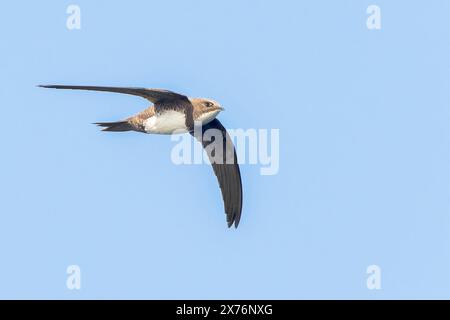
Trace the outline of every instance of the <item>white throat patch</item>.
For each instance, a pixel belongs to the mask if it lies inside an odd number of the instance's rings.
[[[204,125],[210,122],[216,118],[216,117],[220,112],[220,110],[214,110],[200,115],[196,121],[199,121]]]

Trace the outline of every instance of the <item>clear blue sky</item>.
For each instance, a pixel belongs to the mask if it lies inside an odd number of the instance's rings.
[[[0,173],[1,222],[0,227],[0,298],[270,298],[450,298],[450,1],[414,1],[80,1],[2,2],[0,17],[0,91],[2,115]],[[115,134],[101,133],[91,122],[122,119],[148,106],[144,99],[114,94],[43,90],[34,86],[43,83],[159,87],[195,96],[211,97],[221,102],[227,109],[219,118],[229,128],[280,128],[280,172],[273,176],[260,176],[258,165],[241,166],[245,197],[242,221],[237,230],[226,228],[220,192],[210,168],[206,165],[176,166],[169,160],[173,143],[168,136],[152,136],[135,133]],[[366,289],[366,268],[374,263],[382,269],[382,290]],[[367,30],[366,9],[371,3],[381,6],[382,30]],[[82,290],[66,289],[66,267],[79,264],[82,272]],[[81,30],[66,29],[66,7],[73,3],[81,7]]]

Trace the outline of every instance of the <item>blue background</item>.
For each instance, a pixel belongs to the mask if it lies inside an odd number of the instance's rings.
[[[450,1],[418,1],[81,1],[81,30],[66,29],[68,1],[3,1],[0,13],[0,95],[1,99],[0,218],[0,298],[270,298],[450,298]],[[144,99],[114,94],[47,90],[34,87],[41,83],[160,87],[194,96],[215,98],[228,109],[218,117],[229,128],[280,128],[280,170],[277,176],[260,176],[260,166],[243,165],[244,207],[240,228],[227,230],[220,192],[210,168],[206,165],[176,166],[169,159],[174,143],[166,136],[152,136],[135,133],[111,134],[100,132],[91,122],[120,120],[148,106]],[[66,267],[73,264],[82,267],[82,290],[66,289]],[[366,9],[371,3],[381,6],[382,30],[368,30]],[[382,269],[382,290],[368,290],[366,268],[374,263]]]

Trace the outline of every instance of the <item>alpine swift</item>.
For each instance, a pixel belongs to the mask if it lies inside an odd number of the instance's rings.
[[[82,90],[102,91],[133,95],[147,99],[153,104],[141,112],[122,121],[93,123],[99,126],[105,131],[117,132],[134,131],[151,134],[170,134],[188,132],[201,142],[210,160],[221,190],[228,227],[233,225],[237,228],[240,220],[242,208],[242,187],[240,171],[234,146],[226,130],[216,117],[223,109],[221,105],[214,100],[202,98],[193,98],[167,90],[142,88],[120,87],[82,86],[58,85],[39,85],[44,88]],[[221,141],[219,150],[207,147],[214,142],[203,138],[205,132],[210,129],[218,130]],[[201,135],[194,134],[197,124],[201,124]]]

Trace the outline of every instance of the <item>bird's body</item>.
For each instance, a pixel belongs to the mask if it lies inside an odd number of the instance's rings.
[[[207,124],[216,118],[216,117],[222,109],[218,108],[213,110],[209,110],[202,112],[202,110],[195,110],[200,108],[196,107],[195,101],[193,101],[193,113],[185,112],[188,110],[185,106],[181,106],[181,108],[172,108],[162,105],[156,106],[151,106],[138,114],[125,120],[130,123],[135,131],[139,131],[147,133],[160,134],[176,134],[189,132],[192,130],[192,121],[199,123],[203,125]],[[189,118],[192,114],[192,120],[191,122]],[[158,108],[159,112],[156,111]]]
[[[235,228],[239,224],[242,208],[242,188],[240,172],[233,144],[225,129],[216,117],[223,109],[217,101],[201,98],[192,98],[166,90],[156,89],[88,86],[76,86],[51,85],[40,87],[59,89],[88,90],[114,92],[139,96],[151,101],[153,105],[139,113],[124,120],[112,122],[99,122],[95,124],[103,127],[103,131],[121,132],[126,131],[134,131],[152,134],[171,134],[190,133],[194,136],[194,127],[201,126],[201,136],[195,136],[207,151],[212,165],[220,186],[227,216],[227,221],[229,228],[234,222]],[[211,128],[221,133],[220,150],[208,147],[213,141],[203,139],[204,133]]]

